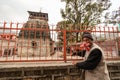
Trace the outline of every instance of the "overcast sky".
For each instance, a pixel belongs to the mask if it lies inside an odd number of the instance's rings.
[[[60,12],[61,7],[62,8],[64,8],[64,3],[61,3],[61,0],[0,0],[0,22],[6,21],[9,22],[13,21],[14,22],[26,22],[28,20],[28,16],[29,16],[27,12],[28,11],[37,11],[37,12],[41,10],[41,12],[43,12],[48,13],[49,19],[49,23],[52,24],[57,24],[57,22],[62,20]],[[120,0],[111,0],[112,4],[111,8],[108,10],[117,10],[120,4]]]

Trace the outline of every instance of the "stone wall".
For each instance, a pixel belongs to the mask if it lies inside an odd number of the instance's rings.
[[[49,50],[53,47],[50,46],[50,40],[46,38],[45,41],[42,39],[35,39],[37,40],[32,39],[28,40],[28,39],[21,40],[23,39],[19,39],[18,44],[18,56],[27,57],[37,57],[37,56],[41,57],[46,56],[44,57],[50,56],[51,51]],[[32,41],[35,41],[36,42],[36,46],[32,46]]]
[[[57,65],[49,64],[42,64],[38,66],[31,64],[33,66],[28,66],[28,64],[26,64],[22,66],[20,64],[16,64],[19,66],[13,66],[13,63],[12,65],[8,64],[10,65],[5,65],[10,67],[1,67],[1,64],[0,67],[0,80],[80,80],[80,78],[81,70],[78,69],[74,66],[70,64],[64,63],[64,65],[61,65],[61,62],[60,64],[58,63]],[[120,63],[109,63],[108,66],[109,71],[111,79],[112,80],[120,80]]]
[[[120,80],[120,62],[116,62],[114,63],[109,63],[108,66],[109,73],[111,80]]]
[[[26,67],[16,68],[11,68],[1,69],[0,72],[0,80],[12,80],[10,79],[15,80],[75,80],[79,79],[80,74],[79,71],[79,70],[72,66],[53,66],[49,67],[50,66],[46,67],[28,67],[24,68]]]

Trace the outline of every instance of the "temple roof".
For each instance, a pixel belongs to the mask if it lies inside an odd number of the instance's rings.
[[[37,15],[41,14],[48,15],[48,13],[39,12],[29,11],[27,12],[30,14],[39,14]]]
[[[47,20],[48,22],[48,13],[39,12],[29,11],[28,10],[29,15],[29,19],[36,19]]]

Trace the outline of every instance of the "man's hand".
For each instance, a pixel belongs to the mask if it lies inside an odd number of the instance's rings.
[[[77,62],[76,61],[72,61],[72,64],[75,65],[76,65]]]

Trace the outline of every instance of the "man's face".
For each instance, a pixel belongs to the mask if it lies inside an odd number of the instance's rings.
[[[83,39],[83,43],[86,44],[87,48],[88,47],[92,46],[92,40],[86,37],[84,38]]]

